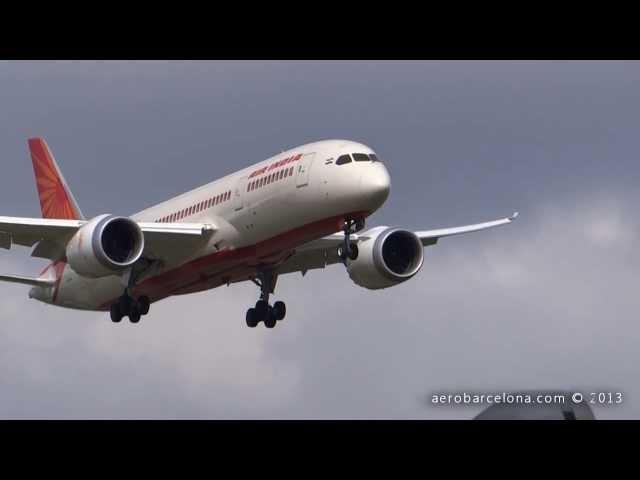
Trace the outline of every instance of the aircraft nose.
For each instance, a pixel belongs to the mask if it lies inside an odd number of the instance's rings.
[[[371,209],[375,210],[382,206],[389,196],[390,190],[390,177],[386,168],[381,164],[376,164],[374,165],[370,165],[366,172],[364,172],[361,181],[361,186],[371,205]]]

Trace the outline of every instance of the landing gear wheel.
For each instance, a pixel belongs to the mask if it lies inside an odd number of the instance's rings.
[[[126,295],[122,295],[118,301],[118,304],[119,310],[123,316],[127,316],[132,308],[132,299]]]
[[[133,305],[129,314],[129,318],[130,322],[135,324],[139,322],[141,318],[141,313],[137,305]]]
[[[265,327],[270,329],[275,327],[277,321],[273,311],[273,309],[269,309],[265,319],[264,320]]]
[[[110,314],[111,320],[115,323],[119,323],[122,319],[122,314],[119,307],[119,303],[117,302],[113,304],[112,304],[110,308]]]
[[[139,310],[141,314],[143,316],[148,314],[150,309],[150,299],[146,296],[141,296],[138,300],[138,304]]]
[[[247,310],[246,317],[246,322],[247,326],[251,328],[255,328],[257,325],[259,321],[259,319],[255,309],[251,308]]]
[[[258,300],[260,301],[256,302],[255,309],[256,312],[259,320],[264,320],[266,317],[270,307],[266,300]]]
[[[281,301],[278,301],[274,303],[272,311],[277,321],[283,320],[286,314],[286,307],[285,303]]]
[[[349,250],[347,255],[345,255],[344,250],[344,246],[341,246],[337,247],[337,253],[338,257],[344,261],[347,256],[352,261],[357,259],[359,252],[357,245],[355,243],[351,243],[349,247]]]

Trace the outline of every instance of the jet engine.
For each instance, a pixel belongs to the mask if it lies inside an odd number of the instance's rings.
[[[66,250],[67,262],[77,274],[91,278],[98,278],[117,274],[134,264],[142,255],[144,248],[144,235],[137,223],[129,218],[106,214],[96,217],[80,228],[68,243]]]
[[[396,285],[413,277],[422,268],[424,257],[423,246],[418,236],[413,232],[399,228],[377,227],[361,235],[367,238],[358,243],[358,254],[356,260],[348,260],[347,269],[349,276],[357,285],[370,289],[381,289]]]

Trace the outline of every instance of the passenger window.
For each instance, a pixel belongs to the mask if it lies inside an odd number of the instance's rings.
[[[370,161],[369,155],[361,153],[356,153],[352,154],[353,157],[356,162],[363,161]]]
[[[339,157],[336,161],[336,165],[341,165],[346,164],[351,162],[351,157],[347,154]]]

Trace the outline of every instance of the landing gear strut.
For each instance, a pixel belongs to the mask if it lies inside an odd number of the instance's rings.
[[[261,291],[260,298],[256,303],[255,307],[247,310],[246,317],[246,323],[248,327],[255,328],[260,321],[263,321],[266,327],[271,329],[275,327],[276,323],[284,318],[286,314],[286,306],[284,302],[280,301],[275,302],[273,306],[269,305],[269,296],[274,292],[277,276],[271,271],[261,271],[258,275],[258,279],[251,279],[255,284],[260,287]]]
[[[363,229],[365,225],[364,219],[355,220],[347,219],[344,223],[343,231],[344,233],[344,240],[342,245],[337,248],[337,254],[344,264],[347,265],[347,259],[354,260],[358,258],[358,248],[356,244],[350,242],[350,237],[351,233],[354,233]]]

